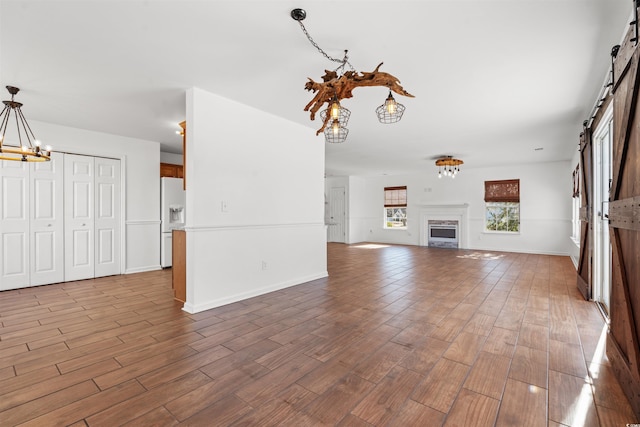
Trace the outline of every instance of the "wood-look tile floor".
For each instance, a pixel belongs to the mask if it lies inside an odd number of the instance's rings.
[[[210,426],[329,425],[352,426],[386,425],[401,426],[622,426],[637,420],[614,377],[604,353],[606,327],[595,304],[583,300],[577,291],[575,269],[567,257],[366,244],[356,245],[328,244],[329,277],[193,315],[186,314],[172,298],[170,270],[66,283],[0,293],[0,426],[40,426],[194,425]]]

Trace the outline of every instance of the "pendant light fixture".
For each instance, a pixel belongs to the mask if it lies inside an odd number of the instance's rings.
[[[385,102],[376,109],[376,113],[380,122],[388,124],[397,122],[401,120],[403,114],[405,109],[404,105],[397,102],[393,97],[391,91],[389,91],[389,94]]]
[[[345,141],[349,131],[346,126],[350,117],[351,111],[341,106],[336,96],[334,96],[329,108],[326,109],[320,112],[320,116],[324,123],[329,123],[329,126],[326,126],[324,130],[325,140],[328,143],[341,143]]]
[[[305,89],[314,93],[314,98],[305,106],[304,111],[310,111],[310,119],[315,120],[315,114],[319,111],[323,123],[321,128],[317,130],[316,135],[324,131],[326,142],[344,142],[348,133],[346,125],[351,112],[339,104],[342,99],[351,98],[353,89],[357,87],[370,86],[381,86],[389,88],[389,94],[384,104],[376,109],[378,120],[383,123],[396,123],[402,118],[405,108],[402,104],[397,103],[391,94],[391,91],[404,96],[415,97],[404,90],[395,76],[378,70],[382,64],[381,62],[372,72],[357,72],[349,61],[346,49],[342,59],[332,57],[322,50],[309,34],[302,22],[306,17],[306,12],[300,8],[291,10],[291,17],[298,22],[309,42],[327,59],[340,65],[333,71],[326,70],[321,82],[316,82],[310,78],[305,85]],[[320,111],[325,103],[329,106],[326,110]]]
[[[334,119],[331,124],[331,125],[326,127],[324,131],[325,139],[326,143],[343,143],[346,139],[348,135],[349,131],[346,127],[341,124],[338,120]]]
[[[20,161],[31,162],[42,162],[50,160],[51,150],[50,146],[42,147],[40,141],[36,139],[21,110],[23,104],[14,100],[15,95],[19,92],[19,88],[12,86],[5,86],[11,95],[11,100],[3,100],[4,108],[0,114],[0,160]],[[16,145],[9,145],[6,135],[9,122],[15,121],[16,125],[16,140],[10,142]],[[11,118],[13,112],[14,119]]]
[[[331,123],[335,120],[338,120],[341,126],[347,126],[351,114],[350,110],[349,110],[341,106],[336,96],[335,95],[331,102],[330,107],[320,112],[320,116],[324,123],[326,121]],[[327,115],[329,115],[329,119],[327,119]]]
[[[459,159],[453,158],[453,156],[445,156],[436,160],[435,163],[438,168],[438,178],[442,178],[442,176],[447,176],[453,178],[460,172],[460,167],[464,162]]]

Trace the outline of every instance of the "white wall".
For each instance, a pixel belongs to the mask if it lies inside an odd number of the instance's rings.
[[[366,182],[363,178],[355,176],[349,176],[349,186],[348,188],[350,196],[348,202],[349,210],[350,214],[348,218],[349,230],[348,239],[349,237],[348,243],[362,242],[367,239],[368,233],[366,226],[367,210],[365,209],[366,203]]]
[[[183,309],[190,312],[196,312],[326,276],[326,239],[324,221],[323,177],[324,171],[324,145],[317,142],[313,130],[194,87],[187,92],[187,156],[186,173],[189,177],[186,196],[187,268],[187,301]]]
[[[165,163],[178,165],[182,165],[183,163],[183,157],[181,154],[177,154],[164,152],[160,152],[160,162]]]
[[[124,273],[130,273],[160,269],[160,226],[159,213],[160,199],[159,178],[160,144],[155,142],[90,131],[30,120],[30,125],[43,144],[51,145],[55,151],[121,159],[121,176],[123,185],[124,231],[123,239]]]
[[[469,224],[468,236],[469,240],[468,249],[476,249],[569,255],[571,249],[569,237],[571,233],[571,182],[572,162],[543,163],[475,169],[464,168],[455,179],[444,177],[438,180],[435,166],[429,173],[401,176],[359,177],[349,183],[356,184],[348,190],[350,211],[359,213],[349,219],[351,243],[362,241],[416,245],[420,245],[420,219],[425,205],[446,204],[468,204]],[[484,232],[484,180],[520,179],[521,215],[521,232],[515,235]],[[383,229],[383,187],[407,185],[408,197],[408,225],[406,230]]]

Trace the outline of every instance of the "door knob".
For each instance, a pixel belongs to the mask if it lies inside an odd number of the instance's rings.
[[[82,226],[86,226],[85,222],[84,224],[83,222]]]
[[[47,227],[52,227],[52,224],[48,224]]]

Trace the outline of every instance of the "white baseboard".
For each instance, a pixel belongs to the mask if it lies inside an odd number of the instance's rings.
[[[468,248],[464,250],[474,250],[488,252],[506,252],[527,254],[538,255],[568,256],[571,255],[567,252],[542,251],[534,250],[512,249],[506,248],[496,249]]]
[[[159,263],[156,265],[146,266],[133,268],[129,268],[125,270],[124,274],[129,274],[152,271],[161,270],[162,268]]]
[[[322,278],[327,277],[329,272],[324,271],[317,274],[312,275],[274,284],[247,292],[234,295],[223,298],[213,300],[203,303],[195,305],[185,302],[183,310],[191,314],[193,314],[214,308],[262,295],[275,291],[291,287]]]

